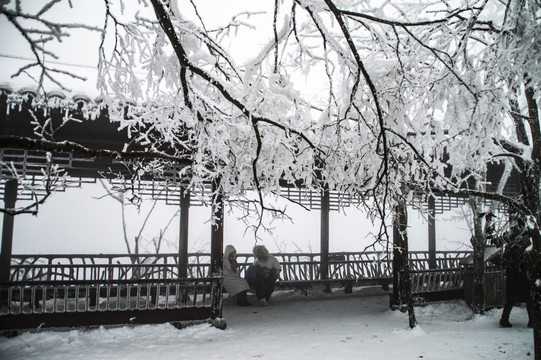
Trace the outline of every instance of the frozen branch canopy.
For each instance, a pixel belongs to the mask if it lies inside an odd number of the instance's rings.
[[[512,123],[517,120],[533,131],[537,128],[521,104],[525,104],[523,86],[533,88],[532,101],[538,101],[538,9],[534,1],[510,0],[507,4],[492,0],[392,2],[368,1],[354,3],[328,0],[282,0],[242,4],[238,10],[232,5],[218,12],[205,2],[154,0],[135,4],[122,1],[104,0],[102,29],[93,24],[66,24],[49,20],[46,16],[64,2],[50,1],[38,10],[26,10],[20,1],[1,6],[1,12],[20,32],[33,53],[40,75],[35,77],[40,88],[45,90],[42,78],[55,75],[41,58],[58,55],[42,46],[43,39],[59,41],[79,28],[100,32],[98,89],[104,97],[112,118],[155,154],[189,157],[191,164],[183,170],[193,186],[220,179],[222,193],[233,198],[253,188],[261,195],[278,194],[283,183],[336,190],[355,196],[371,196],[383,216],[391,194],[401,194],[402,184],[411,184],[411,188],[452,192],[461,190],[470,178],[483,178],[487,162],[506,159],[532,161],[531,149],[518,141]],[[141,111],[127,115],[115,104],[120,98],[139,101]],[[35,20],[42,28],[38,31],[21,23]],[[24,67],[14,75],[20,76],[30,68]]]

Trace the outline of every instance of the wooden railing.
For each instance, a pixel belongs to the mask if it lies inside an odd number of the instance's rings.
[[[38,281],[113,280],[148,279],[173,279],[178,277],[178,266],[177,257],[171,254],[147,255],[141,255],[137,256],[100,254],[96,255],[68,255],[13,255],[10,276],[10,281]],[[200,276],[194,274],[189,277],[208,277],[207,270]]]
[[[46,327],[85,326],[115,324],[172,322],[214,319],[221,316],[222,278],[195,278],[193,279],[160,280],[140,279],[135,280],[97,281],[82,280],[64,281],[17,281],[6,283],[0,283],[0,299],[2,304],[0,314],[0,331],[16,329]]]
[[[16,255],[12,256],[11,281],[71,281],[153,279],[176,279],[178,275],[178,256],[174,254],[159,254],[134,256],[122,255]],[[361,253],[342,252],[329,254],[328,279],[371,279],[392,277],[392,265],[391,256],[384,252],[367,252]],[[282,253],[273,255],[280,261],[282,268],[280,281],[307,281],[320,279],[320,270],[321,258],[319,254],[309,253]],[[210,254],[202,253],[191,253],[188,258],[188,278],[209,278]],[[459,261],[471,253],[463,251],[459,252],[442,251],[436,253],[436,269],[447,269],[459,267]],[[428,252],[412,251],[410,255],[410,267],[412,271],[429,270]],[[253,261],[253,255],[241,253],[237,258],[243,276],[245,270]]]
[[[210,290],[212,283],[212,279],[191,279],[176,281],[157,281],[148,280],[126,281],[125,280],[100,282],[88,281],[61,282],[55,281],[41,282],[12,282],[8,284],[4,283],[0,289],[0,297],[8,300],[5,314],[48,313],[81,312],[89,312],[107,310],[120,310],[176,309],[192,306],[210,306]]]
[[[463,268],[454,268],[456,269],[424,270],[420,270],[411,272],[411,290],[413,294],[420,294],[437,292],[461,290],[464,284]]]
[[[188,279],[178,279],[179,267],[177,254],[158,254],[134,256],[101,254],[97,255],[13,255],[9,282],[0,284],[0,331],[16,328],[34,328],[40,326],[80,326],[134,323],[169,322],[200,319],[213,319],[221,316],[222,279],[209,276],[211,254],[195,253],[188,256]],[[342,252],[329,254],[327,279],[321,279],[321,255],[311,253],[285,253],[275,254],[282,267],[278,286],[294,286],[306,290],[306,286],[318,284],[340,284],[350,291],[353,284],[381,284],[385,288],[392,280],[392,257],[384,252],[369,252],[359,253]],[[459,268],[459,261],[471,253],[466,252],[437,252],[436,257],[436,269],[429,270],[428,252],[410,252],[410,267],[412,271],[412,293],[419,294],[459,289],[463,286],[462,272]],[[238,254],[238,260],[242,276],[254,259],[252,254]]]

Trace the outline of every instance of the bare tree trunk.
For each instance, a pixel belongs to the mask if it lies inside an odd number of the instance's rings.
[[[537,209],[536,220],[533,227],[529,227],[529,232],[532,242],[532,250],[526,252],[524,263],[531,288],[530,293],[532,299],[533,315],[533,327],[535,358],[537,360],[541,360],[541,256],[540,231],[539,226],[541,219],[539,212],[539,204],[536,204],[535,200],[526,201],[526,205],[534,214]],[[530,198],[539,197],[539,178],[536,179],[533,175],[534,171],[531,168],[522,179],[522,194],[524,198]]]
[[[541,127],[538,110],[538,106],[533,89],[528,86],[525,89],[525,94],[528,106],[528,124],[531,132],[532,146],[531,157],[532,161],[516,161],[521,174],[521,185],[524,204],[530,211],[533,218],[529,223],[529,233],[531,237],[532,245],[532,250],[527,253],[525,261],[527,269],[527,275],[530,281],[533,306],[533,322],[534,328],[533,332],[534,338],[535,360],[541,360],[541,246],[541,235],[539,226],[541,219]],[[516,123],[519,119],[514,119]]]

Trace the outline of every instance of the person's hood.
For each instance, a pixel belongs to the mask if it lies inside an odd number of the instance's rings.
[[[256,245],[255,247],[254,245],[253,252],[254,256],[258,257],[256,255],[258,249],[261,249],[268,258],[269,252],[264,245]]]
[[[224,258],[228,258],[231,253],[236,251],[235,247],[232,245],[227,245],[224,250]]]

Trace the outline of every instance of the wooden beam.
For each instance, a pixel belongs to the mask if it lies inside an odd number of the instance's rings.
[[[0,253],[0,282],[5,282],[9,281],[10,273],[12,249],[14,225],[14,216],[6,213],[4,213],[3,218],[2,241]],[[18,180],[14,179],[10,179],[5,182],[4,197],[5,209],[11,209],[15,208],[17,197]]]
[[[4,315],[0,324],[0,331],[24,329],[59,328],[82,327],[104,325],[137,324],[154,324],[170,322],[170,323],[186,321],[186,325],[197,320],[203,321],[211,318],[211,308],[207,306],[202,307],[190,307],[175,309],[131,310],[116,311],[112,310],[84,312],[42,313],[11,315]]]
[[[180,216],[179,223],[180,221],[179,232],[179,247],[178,270],[178,278],[188,278],[188,247],[189,225],[189,219],[190,201],[191,195],[190,190],[181,188],[180,203]]]
[[[436,219],[435,198],[432,194],[428,199],[428,257],[429,255],[428,261],[429,269],[436,269],[437,265],[436,260]]]

